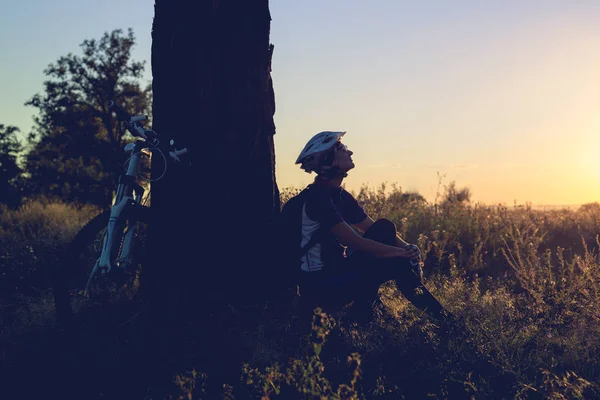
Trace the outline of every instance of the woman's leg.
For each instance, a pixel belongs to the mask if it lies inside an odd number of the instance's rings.
[[[416,307],[438,320],[446,318],[449,314],[439,302],[423,284],[419,276],[419,271],[406,258],[393,258],[381,262],[378,267],[382,269],[382,273],[386,276],[393,277],[397,287],[402,294]]]
[[[407,258],[377,259],[360,253],[356,253],[351,256],[352,264],[357,264],[361,272],[360,286],[355,289],[356,299],[360,301],[364,300],[372,302],[376,298],[379,285],[393,279],[401,292],[413,305],[437,319],[444,319],[449,315],[438,301],[427,289],[422,283],[420,266],[413,266]],[[392,221],[385,219],[379,219],[365,233],[363,237],[396,247],[396,228]]]
[[[361,252],[354,252],[347,258],[348,270],[357,271],[358,275],[357,279],[353,282],[353,286],[348,289],[351,293],[351,297],[357,302],[367,302],[371,304],[377,300],[378,290],[381,284],[392,279],[392,277],[383,274],[374,267],[378,260],[371,256]],[[384,219],[379,219],[364,233],[363,237],[388,245],[396,246],[396,227],[390,220]]]

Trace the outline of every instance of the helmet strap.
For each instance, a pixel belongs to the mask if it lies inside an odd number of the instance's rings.
[[[317,178],[326,179],[331,179],[344,178],[348,176],[347,172],[344,172],[339,169],[339,167],[335,166],[323,171],[319,172],[317,176]]]

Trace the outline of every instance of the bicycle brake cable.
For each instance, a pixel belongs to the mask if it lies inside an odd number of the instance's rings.
[[[163,159],[164,164],[164,168],[162,173],[158,178],[154,179],[150,179],[147,181],[151,182],[155,182],[163,178],[166,173],[168,167],[167,162],[166,156],[165,156],[163,151],[158,147],[154,145],[152,145],[161,155]]]

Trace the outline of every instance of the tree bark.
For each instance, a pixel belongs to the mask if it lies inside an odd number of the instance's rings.
[[[231,301],[247,300],[264,290],[265,267],[268,262],[270,227],[279,210],[279,193],[275,178],[274,125],[273,118],[275,107],[270,71],[273,46],[269,44],[270,22],[268,0],[156,0],[152,34],[153,110],[153,130],[173,135],[178,144],[191,148],[191,166],[186,162],[176,165],[170,163],[164,178],[152,184],[152,207],[158,217],[152,231],[151,262],[148,271],[152,297],[170,313],[181,307],[181,293],[188,293],[186,304],[209,290],[224,292]],[[154,179],[161,175],[164,166],[155,155],[152,167]],[[167,306],[164,293],[175,292]]]

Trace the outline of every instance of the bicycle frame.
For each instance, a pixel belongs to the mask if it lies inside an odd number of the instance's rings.
[[[148,116],[131,116],[111,100],[107,105],[116,113],[119,120],[126,123],[127,130],[134,136],[144,139],[126,145],[124,150],[131,154],[126,174],[120,176],[114,203],[111,208],[108,225],[103,238],[102,249],[99,257],[96,261],[86,284],[86,292],[93,278],[97,273],[108,274],[116,268],[126,271],[133,264],[132,250],[137,228],[137,220],[136,212],[140,210],[144,190],[136,181],[139,167],[144,150],[152,147],[160,150],[158,136],[154,131],[145,129],[137,122],[146,120]],[[179,162],[179,156],[188,153],[188,149],[177,150],[174,145],[174,140],[170,140],[170,148],[166,153],[175,162]]]

